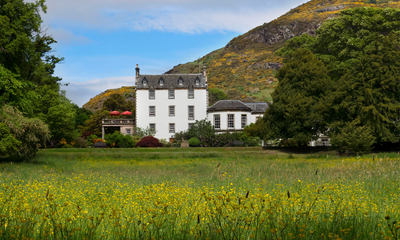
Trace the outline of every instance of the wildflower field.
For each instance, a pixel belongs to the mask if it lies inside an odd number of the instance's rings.
[[[400,157],[398,153],[367,155],[359,157],[341,157],[331,154],[290,155],[272,151],[265,151],[260,148],[231,148],[143,149],[49,149],[40,151],[35,159],[27,163],[0,163],[0,239],[398,239],[400,224],[399,182]]]

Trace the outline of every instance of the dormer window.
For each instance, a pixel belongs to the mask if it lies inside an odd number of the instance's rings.
[[[178,80],[178,85],[181,85],[179,86],[183,85],[183,80],[181,79]]]
[[[200,80],[198,79],[195,80],[195,84],[196,86],[200,85]]]
[[[162,79],[159,80],[159,85],[162,86],[164,85],[164,80]]]
[[[148,83],[147,80],[143,80],[142,83],[144,86],[147,86]]]

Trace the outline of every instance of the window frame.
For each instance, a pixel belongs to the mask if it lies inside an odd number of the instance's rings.
[[[195,118],[195,112],[194,108],[195,106],[194,105],[190,105],[189,107],[188,105],[188,120],[194,120]],[[191,107],[193,111],[192,112],[192,117],[190,116],[191,114],[190,109]]]
[[[149,99],[155,99],[155,89],[149,89]]]
[[[168,106],[168,112],[169,116],[175,116],[175,105],[172,105]],[[171,114],[171,109],[173,109],[173,114]]]
[[[214,114],[214,120],[213,118],[214,122],[214,128],[217,129],[221,129],[221,118],[220,114]],[[216,117],[217,115],[219,119],[218,120],[218,127],[216,123],[217,123]]]
[[[241,117],[241,128],[244,129],[247,124],[247,115],[246,114],[242,114]],[[244,120],[246,121],[243,121]]]
[[[175,90],[173,89],[168,89],[168,99],[175,99]],[[172,92],[172,97],[171,95]]]
[[[175,128],[175,123],[169,123],[169,133],[175,133],[176,129]],[[173,130],[171,130],[171,126],[173,126]]]
[[[154,126],[154,130],[156,130],[156,123],[149,123],[149,129],[153,129],[152,126],[153,124]]]
[[[188,99],[194,99],[194,89],[188,89]],[[192,97],[190,93],[190,92],[192,92]]]
[[[128,128],[127,130],[126,128],[126,134],[128,135],[132,135],[132,129]]]
[[[194,123],[188,123],[188,129],[191,129],[192,128]]]
[[[156,106],[149,106],[149,116],[151,117],[155,117],[156,115]],[[151,108],[154,108],[154,113],[152,116]]]
[[[235,114],[227,114],[227,129],[235,129]],[[230,116],[232,116],[232,127],[230,127]]]

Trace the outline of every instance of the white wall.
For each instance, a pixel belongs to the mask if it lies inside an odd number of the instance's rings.
[[[149,90],[136,89],[136,126],[142,128],[148,128],[150,123],[155,123],[157,132],[155,137],[159,139],[163,138],[169,140],[175,133],[169,133],[169,123],[175,123],[175,132],[183,131],[188,129],[188,124],[193,123],[197,120],[201,120],[207,118],[207,103],[208,95],[206,89],[194,89],[194,99],[188,99],[188,89],[175,89],[175,99],[168,99],[168,90],[155,90],[155,99],[149,99]],[[194,120],[188,120],[188,106],[194,106]],[[155,106],[156,116],[151,118],[149,115],[149,106]],[[169,106],[175,105],[175,116],[169,116]]]
[[[220,124],[221,128],[215,130],[232,130],[230,131],[237,130],[242,130],[241,125],[241,118],[242,114],[247,116],[247,124],[245,125],[249,125],[252,117],[250,112],[230,111],[222,111],[220,112],[212,112],[208,113],[208,119],[214,126],[214,115],[220,115]],[[234,129],[228,129],[228,114],[234,114],[235,123],[234,125]]]
[[[258,117],[262,118],[263,116],[263,114],[261,113],[259,114],[251,114],[251,122],[248,124],[253,123],[255,123],[257,118]]]

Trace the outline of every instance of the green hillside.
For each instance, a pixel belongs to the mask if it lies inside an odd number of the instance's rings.
[[[176,66],[166,73],[193,73],[198,71],[198,62],[206,64],[208,71],[208,75],[209,87],[223,89],[231,99],[240,99],[246,101],[257,101],[270,100],[270,94],[278,82],[274,77],[276,72],[282,65],[282,58],[273,54],[276,50],[283,46],[286,40],[304,33],[315,35],[315,30],[327,19],[335,17],[343,9],[363,6],[385,8],[385,7],[400,8],[400,0],[390,1],[385,0],[381,1],[372,0],[366,1],[342,0],[312,0],[290,11],[277,19],[259,26],[242,35],[231,40],[224,48],[216,50],[197,60]]]
[[[353,0],[312,0],[291,10],[277,19],[259,26],[233,39],[223,48],[214,51],[195,61],[177,65],[170,70],[166,72],[167,74],[178,73],[198,73],[199,69],[199,63],[207,65],[209,88],[218,88],[223,90],[230,99],[239,99],[243,101],[260,101],[271,100],[270,95],[277,83],[277,79],[274,78],[276,71],[282,66],[283,62],[282,58],[274,54],[276,50],[282,47],[287,40],[305,33],[315,36],[315,30],[327,19],[335,17],[343,9],[363,6],[384,8],[388,7],[395,8],[400,8],[400,0],[367,0],[363,1]],[[107,91],[91,99],[84,107],[93,111],[101,108],[103,101],[112,93],[108,91],[118,92],[122,91],[125,95],[126,90],[130,93],[125,97],[133,99],[132,89],[126,89],[122,88]]]

